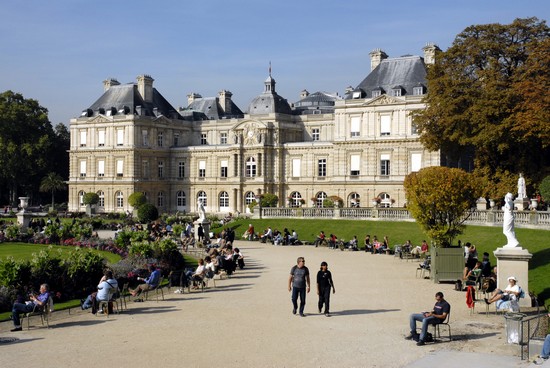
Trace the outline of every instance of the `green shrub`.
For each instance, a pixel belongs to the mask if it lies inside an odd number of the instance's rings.
[[[65,260],[63,265],[66,270],[66,276],[68,277],[63,280],[63,292],[71,294],[82,295],[87,294],[87,292],[94,288],[103,273],[105,266],[105,260],[101,255],[88,249],[80,248],[77,247],[72,250],[69,257]]]
[[[145,223],[149,223],[157,219],[158,219],[159,215],[158,210],[154,205],[146,203],[146,204],[141,205],[138,210],[138,218],[140,222]]]
[[[5,229],[5,237],[9,240],[14,240],[19,238],[20,234],[20,228],[18,225],[14,224],[9,226]]]
[[[138,209],[143,205],[147,203],[147,200],[145,194],[141,192],[133,192],[128,198],[128,204],[129,204],[136,209]]]
[[[141,241],[137,242],[132,242],[132,243],[129,249],[129,253],[133,255],[137,255],[142,257],[145,258],[151,258],[154,254],[154,250],[151,244],[147,241]]]
[[[20,288],[28,284],[30,279],[30,265],[28,261],[17,261],[12,257],[8,257],[4,260],[0,259],[0,285],[9,286],[15,288]]]
[[[95,193],[91,192],[87,192],[89,193],[85,193],[83,197],[83,203],[86,205],[94,205],[98,203],[99,201],[99,195]]]

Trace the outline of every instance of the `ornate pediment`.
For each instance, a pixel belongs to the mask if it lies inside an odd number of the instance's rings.
[[[110,118],[109,118],[103,115],[99,115],[97,116],[92,118],[87,121],[90,123],[112,123],[114,119]]]
[[[254,120],[247,120],[249,121],[242,122],[232,128],[235,139],[236,144],[240,136],[243,144],[248,145],[253,145],[263,143],[263,136],[265,133],[267,128],[266,124],[260,121]]]
[[[402,104],[404,101],[400,99],[384,94],[364,104],[363,106],[384,105],[398,104]]]
[[[163,123],[171,123],[172,121],[163,115],[160,115],[162,116],[158,116],[155,120],[154,118],[154,122]]]

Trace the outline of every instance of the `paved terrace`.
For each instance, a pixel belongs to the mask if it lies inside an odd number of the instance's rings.
[[[231,279],[217,280],[217,287],[183,294],[166,293],[166,301],[130,302],[128,311],[119,315],[97,316],[78,310],[54,312],[50,330],[41,326],[40,318],[33,317],[31,330],[11,334],[12,322],[0,323],[0,338],[18,337],[19,341],[0,344],[0,367],[42,367],[52,364],[58,367],[93,367],[104,365],[123,367],[211,367],[462,367],[522,367],[530,365],[519,360],[519,346],[505,344],[504,317],[481,314],[470,315],[465,303],[465,293],[454,291],[451,284],[434,284],[429,280],[414,278],[418,263],[402,261],[392,256],[333,250],[309,246],[281,247],[253,242],[236,242],[246,256],[246,268],[238,271]],[[308,297],[305,319],[292,315],[290,297],[287,287],[289,271],[298,256],[304,256],[314,280],[320,261],[327,261],[335,281],[336,291],[331,300],[332,318],[317,313],[317,296],[314,287]],[[451,320],[453,341],[431,344],[421,347],[403,338],[408,332],[409,313],[429,310],[435,302],[434,294],[441,290],[452,305]]]

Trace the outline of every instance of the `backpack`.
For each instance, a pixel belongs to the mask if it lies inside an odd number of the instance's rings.
[[[455,284],[455,290],[458,291],[462,291],[463,289],[462,284],[462,280],[457,280]]]
[[[425,337],[424,342],[434,342],[434,340],[433,335],[429,332],[427,332]]]

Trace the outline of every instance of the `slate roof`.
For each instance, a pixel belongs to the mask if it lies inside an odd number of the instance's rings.
[[[423,86],[427,86],[426,77],[426,68],[423,58],[419,56],[404,56],[402,57],[384,59],[363,81],[361,81],[357,87],[346,95],[345,99],[353,99],[353,92],[361,92],[361,98],[372,98],[372,91],[382,89],[382,92],[388,93],[396,87],[402,87],[402,95],[413,95],[413,87]]]
[[[127,114],[131,114],[154,117],[162,115],[168,118],[177,119],[181,119],[180,115],[174,107],[153,87],[152,102],[145,102],[139,93],[137,84],[132,83],[128,84],[111,86],[103,95],[86,110],[80,115],[89,117],[101,114],[106,115]]]
[[[319,91],[310,94],[306,97],[294,103],[293,108],[294,114],[299,115],[317,114],[334,113],[334,105],[336,100],[340,100],[342,98],[335,94],[331,94],[324,92]]]
[[[281,113],[282,114],[292,114],[292,110],[287,100],[282,97],[275,92],[275,80],[270,76],[264,81],[265,88],[264,92],[252,100],[247,111],[250,115],[259,114]]]
[[[226,113],[224,112],[218,101],[218,97],[210,97],[202,98],[203,97],[195,99],[187,108],[179,111],[183,116],[187,117],[192,115],[197,118],[193,120],[215,120],[225,118],[241,118],[245,116],[237,105],[231,100],[227,100],[228,104]]]

